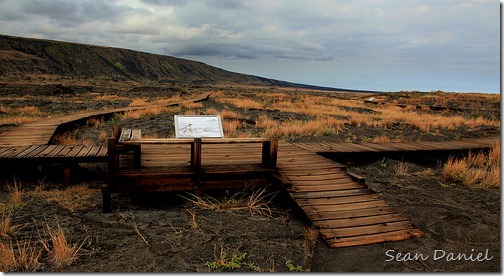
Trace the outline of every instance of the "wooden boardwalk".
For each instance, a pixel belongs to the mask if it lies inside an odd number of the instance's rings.
[[[344,166],[310,151],[302,149],[288,142],[280,142],[278,152],[278,179],[296,203],[319,230],[326,242],[332,247],[343,247],[401,240],[424,236],[423,232],[415,228],[406,218],[391,207],[377,195],[370,192],[361,184],[344,171]],[[261,162],[261,146],[257,144],[235,144],[217,145],[209,144],[202,147],[202,166],[245,164],[256,164]],[[167,167],[190,166],[190,145],[151,145],[142,145],[141,167]],[[249,185],[254,185],[254,179],[250,179]]]
[[[77,163],[82,162],[82,163],[89,162],[105,162],[107,159],[107,146],[105,145],[100,146],[86,145],[33,145],[29,146],[20,146],[0,147],[0,162],[21,161],[37,161],[42,159],[48,162],[55,161],[59,161],[71,163],[73,162]]]
[[[162,105],[140,106],[136,106],[104,110],[96,111],[84,112],[50,118],[35,122],[12,127],[1,133],[0,134],[0,147],[25,146],[50,144],[49,143],[59,125],[74,122],[92,117],[116,113],[122,113],[127,111],[131,111],[156,107],[162,107],[176,105],[191,102],[197,102],[208,98],[211,94],[211,92],[206,92],[195,96],[185,100]]]
[[[422,237],[425,233],[414,227],[408,219],[392,208],[377,195],[370,192],[361,184],[344,171],[344,166],[306,150],[301,149],[293,144],[284,142],[279,144],[279,151],[278,166],[280,178],[290,195],[312,222],[319,230],[326,242],[332,247],[344,247],[408,239],[414,237]]]
[[[500,141],[500,137],[492,137],[488,138],[483,138],[467,139],[454,141],[432,142],[423,142],[419,141],[411,142],[370,143],[346,143],[324,142],[295,143],[296,146],[314,152],[352,153],[367,153],[377,152],[381,153],[390,152],[411,152],[434,151],[470,150],[481,149],[488,149]]]

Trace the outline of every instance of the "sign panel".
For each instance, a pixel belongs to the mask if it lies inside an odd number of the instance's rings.
[[[220,115],[174,115],[175,127],[176,138],[224,138],[223,131]]]

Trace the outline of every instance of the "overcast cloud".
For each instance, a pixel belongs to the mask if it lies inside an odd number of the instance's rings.
[[[389,0],[192,0],[0,0],[0,34],[59,40],[126,48],[202,61],[223,69],[294,82],[343,88],[388,91],[411,90],[431,91],[440,89],[446,91],[500,93],[500,3],[496,0],[425,0],[421,1]]]

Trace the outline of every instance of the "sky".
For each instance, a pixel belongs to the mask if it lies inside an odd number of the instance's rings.
[[[210,65],[231,71],[298,83],[348,89],[382,91],[431,91],[500,93],[500,4],[498,0],[264,0],[0,0],[0,34],[36,38],[48,39],[124,48],[200,61]]]

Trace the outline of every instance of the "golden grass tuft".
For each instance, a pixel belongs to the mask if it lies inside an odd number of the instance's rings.
[[[495,142],[497,143],[494,143],[488,155],[487,164],[490,166],[495,167],[499,167],[500,169],[501,157],[501,151],[500,142]]]
[[[221,200],[208,196],[203,197],[192,194],[187,199],[199,208],[204,209],[218,211],[231,211],[248,210],[252,215],[256,214],[270,216],[272,212],[268,205],[273,194],[266,192],[266,188],[256,190],[251,193],[239,192],[228,198]]]
[[[391,138],[388,136],[384,134],[382,134],[382,135],[374,137],[372,141],[374,143],[389,143],[391,142]]]
[[[13,187],[9,186],[10,198],[10,200],[12,204],[18,206],[22,204],[23,202],[22,198],[23,196],[23,192],[21,188],[21,184],[16,181],[16,179],[14,179],[13,182]]]
[[[235,136],[237,132],[244,124],[244,122],[237,120],[223,120],[222,123],[223,130],[226,137],[235,137]]]
[[[4,238],[9,236],[15,232],[15,227],[12,225],[10,216],[5,212],[2,212],[2,216],[0,219],[0,238]]]
[[[443,168],[442,175],[443,180],[448,183],[452,183],[459,184],[463,183],[465,178],[464,173],[468,171],[469,167],[469,166],[466,161],[461,159],[457,159],[453,157],[449,157],[446,163]]]
[[[406,162],[398,162],[398,164],[396,166],[396,171],[395,169],[396,175],[401,176],[405,176],[409,174],[408,171],[408,166]]]
[[[41,250],[26,240],[22,243],[17,242],[15,250],[12,240],[8,239],[5,241],[0,241],[0,271],[5,272],[33,272],[40,268],[41,264],[39,262],[42,253]]]
[[[500,175],[501,171],[500,164],[500,143],[496,143],[491,150],[487,154],[481,153],[474,154],[470,152],[466,158],[457,159],[450,157],[443,168],[442,178],[445,183],[460,184],[471,187],[494,188],[499,188],[501,180]]]
[[[47,230],[49,237],[49,241],[40,238],[40,242],[43,248],[46,250],[50,257],[51,263],[57,268],[59,268],[70,265],[77,259],[77,255],[83,243],[79,246],[76,244],[71,245],[67,240],[64,231],[58,222],[55,228],[52,228],[47,225]]]
[[[99,133],[98,140],[101,144],[102,143],[106,142],[108,138],[108,135],[106,131],[102,130],[101,129]]]

